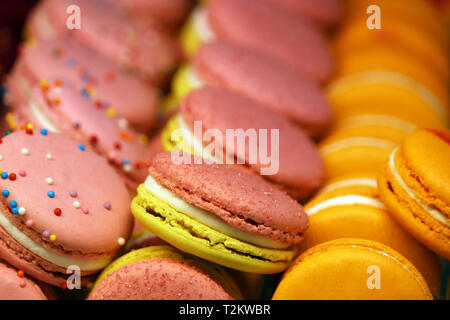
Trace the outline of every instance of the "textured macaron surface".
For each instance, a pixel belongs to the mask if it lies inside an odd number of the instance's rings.
[[[320,32],[318,28],[306,19],[302,19],[285,10],[281,9],[272,3],[265,0],[217,0],[210,3],[208,7],[208,20],[212,29],[219,39],[231,40],[236,43],[259,50],[285,62],[301,73],[305,73],[317,81],[323,82],[330,76],[334,68],[334,64],[325,38]]]
[[[29,87],[38,84],[42,80],[57,79],[70,81],[76,85],[78,90],[85,92],[95,101],[114,109],[118,115],[127,119],[138,128],[148,130],[154,119],[158,100],[157,91],[144,83],[134,76],[121,70],[111,61],[102,57],[91,50],[67,38],[63,37],[55,40],[37,40],[25,45],[11,80],[15,82],[26,81]]]
[[[268,108],[289,118],[313,134],[317,134],[323,131],[330,124],[332,116],[331,108],[318,86],[309,79],[281,63],[256,51],[235,45],[225,41],[217,41],[200,48],[193,61],[195,71],[201,79],[214,86],[221,86],[240,93],[260,103]]]
[[[181,114],[188,125],[193,129],[195,121],[201,121],[203,130],[218,129],[225,137],[227,130],[256,130],[258,134],[267,129],[267,134],[264,138],[267,142],[267,150],[273,150],[277,148],[279,153],[278,170],[274,175],[268,175],[264,177],[280,184],[288,189],[292,189],[293,193],[305,196],[318,187],[322,181],[323,173],[323,165],[319,154],[312,141],[303,131],[296,127],[283,117],[268,111],[252,101],[223,89],[208,87],[190,93],[181,103]],[[249,145],[234,147],[234,140],[231,146],[228,140],[222,141],[218,139],[216,143],[218,148],[227,152],[234,151],[233,156],[245,159],[247,164],[256,172],[260,173],[261,168],[268,166],[261,163],[262,159],[258,157],[258,163],[254,164],[250,160],[254,155],[250,154],[251,150]],[[272,141],[273,130],[279,130],[279,141]],[[258,142],[258,151],[266,143],[259,137]]]
[[[18,271],[7,265],[1,262],[0,263],[0,300],[47,300],[41,289],[30,279],[19,274]]]
[[[0,181],[2,214],[21,232],[48,250],[64,256],[87,258],[110,257],[120,248],[118,238],[128,239],[131,232],[133,220],[129,208],[130,197],[121,179],[104,159],[100,157],[86,147],[64,136],[44,131],[15,132],[3,138],[0,147],[1,160],[0,164],[2,172]]]
[[[184,261],[167,258],[155,258],[147,260],[143,260],[133,263],[127,264],[112,272],[96,286],[95,291],[90,295],[89,299],[94,300],[193,300],[229,300],[233,299],[218,283],[209,277],[206,273]]]
[[[198,164],[193,162],[203,162],[199,158],[191,157],[192,164],[174,164],[171,159],[171,153],[162,153],[155,156],[149,169],[150,174],[160,184],[182,199],[191,204],[214,214],[233,226],[246,231],[287,242],[299,242],[302,238],[302,232],[308,227],[308,219],[301,206],[295,201],[261,177],[243,172],[227,165],[210,164],[204,163]]]

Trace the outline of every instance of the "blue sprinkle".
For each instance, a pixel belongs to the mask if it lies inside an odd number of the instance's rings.
[[[90,96],[87,90],[86,89],[82,89],[81,92],[81,94],[84,98],[89,99],[90,99]]]
[[[6,199],[10,194],[9,190],[6,190],[6,189],[2,191],[2,194]]]
[[[17,202],[15,200],[11,200],[13,201],[10,201],[9,206],[12,208],[16,208],[17,206]]]
[[[6,172],[2,172],[1,175],[2,180],[3,179],[7,179],[8,177],[8,173]]]
[[[129,159],[125,159],[123,162],[124,165],[126,165],[130,164],[130,160]]]
[[[81,151],[85,151],[85,146],[82,144],[81,143],[78,147]]]
[[[53,191],[49,191],[48,193],[48,197],[53,198],[55,197],[55,192]]]
[[[76,65],[76,61],[72,58],[68,58],[66,61],[66,66],[70,68],[74,67]]]
[[[12,209],[12,213],[15,215],[17,215],[19,213],[19,209],[15,207],[15,208]]]
[[[45,135],[49,134],[48,133],[47,129],[41,129],[40,133],[45,136]]]
[[[1,99],[7,94],[8,90],[7,86],[5,84],[1,86],[0,87],[0,99]]]

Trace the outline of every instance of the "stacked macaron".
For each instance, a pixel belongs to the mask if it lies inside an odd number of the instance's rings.
[[[448,35],[441,17],[435,8],[426,0],[403,1],[364,1],[346,1],[344,23],[332,42],[337,61],[336,77],[327,86],[328,97],[336,116],[336,123],[328,138],[321,143],[321,151],[324,158],[327,179],[332,179],[351,172],[374,173],[381,169],[393,148],[399,145],[408,133],[418,127],[428,127],[433,128],[446,127],[449,123],[449,104],[448,89],[449,85],[448,62]],[[381,25],[377,27],[377,7],[381,10]],[[369,6],[375,10],[365,13]]]

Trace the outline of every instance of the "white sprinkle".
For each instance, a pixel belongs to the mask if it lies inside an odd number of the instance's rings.
[[[124,238],[121,237],[117,239],[119,240],[117,241],[120,246],[123,246],[125,243],[126,242]]]
[[[121,129],[126,129],[128,126],[128,120],[124,118],[120,118],[118,121],[118,124]]]
[[[50,160],[54,159],[53,158],[52,154],[48,153],[47,155],[46,153],[46,159]]]
[[[126,172],[131,172],[132,168],[130,164],[125,164],[127,165],[123,165],[123,170]]]
[[[19,215],[23,216],[24,215],[26,214],[26,209],[24,207],[20,207],[18,210]]]
[[[1,154],[0,157],[0,161],[3,160],[3,156]]]
[[[53,179],[49,177],[48,176],[45,180],[48,185],[52,185],[53,183]]]
[[[27,148],[23,148],[21,151],[22,155],[27,155],[25,156],[29,155],[30,152],[29,151]]]
[[[74,208],[79,209],[81,206],[80,202],[76,201],[74,201],[73,204]]]

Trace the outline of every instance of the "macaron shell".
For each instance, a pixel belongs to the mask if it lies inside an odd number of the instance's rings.
[[[203,46],[199,50],[193,60],[193,68],[200,79],[211,85],[223,87],[244,95],[277,113],[284,115],[308,131],[311,135],[319,135],[325,130],[332,120],[332,111],[319,87],[303,75],[296,72],[275,60],[265,56],[256,51],[237,46],[230,43],[217,41],[217,42]]]
[[[136,77],[119,69],[113,62],[78,44],[69,38],[65,37],[58,39],[45,41],[41,40],[30,41],[24,48],[9,78],[9,83],[13,82],[26,93],[43,79],[47,80],[51,79],[71,81],[79,90],[88,89],[92,94],[91,98],[113,109],[118,116],[126,118],[136,129],[146,132],[151,128],[155,119],[156,107],[158,103],[158,91],[154,88],[143,82]]]
[[[47,300],[47,298],[37,284],[27,277],[19,277],[17,272],[18,271],[14,269],[1,262],[0,263],[0,300]]]
[[[334,63],[325,38],[317,27],[308,21],[279,8],[272,3],[264,0],[250,0],[246,1],[232,0],[215,0],[208,4],[208,20],[211,27],[218,39],[229,40],[247,47],[253,48],[283,61],[302,74],[306,74],[318,82],[324,82],[330,77],[334,70]],[[267,47],[267,43],[272,43],[277,38],[277,45]]]
[[[195,121],[201,121],[203,131],[210,129],[217,129],[225,136],[227,130],[233,129],[252,130],[268,130],[267,145],[268,150],[272,150],[273,129],[279,131],[279,140],[277,146],[279,155],[277,173],[263,177],[280,185],[284,188],[294,197],[306,197],[320,185],[323,177],[323,170],[322,161],[313,143],[305,133],[280,116],[276,115],[250,100],[225,90],[207,87],[190,93],[181,102],[181,115],[193,132]],[[251,163],[249,149],[236,149],[233,155],[246,160],[247,165],[256,173],[260,174],[262,168],[269,167],[258,160],[257,164]],[[218,141],[216,143],[218,149],[230,150],[234,147]],[[264,142],[258,139],[258,151],[262,148]],[[211,142],[204,140],[205,146]]]
[[[120,247],[116,240],[121,237],[128,239],[132,226],[132,217],[129,213],[129,195],[119,176],[107,165],[106,161],[89,150],[81,151],[76,142],[61,135],[49,133],[45,136],[36,131],[31,135],[21,132],[15,132],[2,139],[0,150],[2,157],[2,170],[10,175],[15,174],[17,180],[4,179],[0,181],[1,188],[10,192],[8,198],[2,197],[4,209],[12,199],[18,202],[16,206],[26,208],[26,215],[14,215],[7,210],[2,213],[15,225],[35,241],[41,244],[48,249],[66,255],[88,258],[112,256]],[[57,236],[54,243],[41,235],[46,230]],[[74,207],[74,201],[81,203],[79,210]],[[54,212],[57,207],[62,210],[58,217]],[[54,191],[54,198],[49,198],[48,191]],[[32,220],[31,227],[25,225],[28,220]],[[87,209],[88,214],[83,212],[83,208]],[[111,206],[106,209],[106,202]],[[51,154],[51,161],[47,156]]]
[[[395,299],[408,300],[430,300],[432,296],[423,278],[414,266],[402,256],[388,247],[373,241],[358,239],[339,239],[322,244],[312,248],[300,256],[284,275],[272,299],[318,299],[387,300]],[[376,276],[374,269],[380,277],[380,288],[368,288],[375,283],[370,277]],[[376,267],[370,270],[369,267]]]

